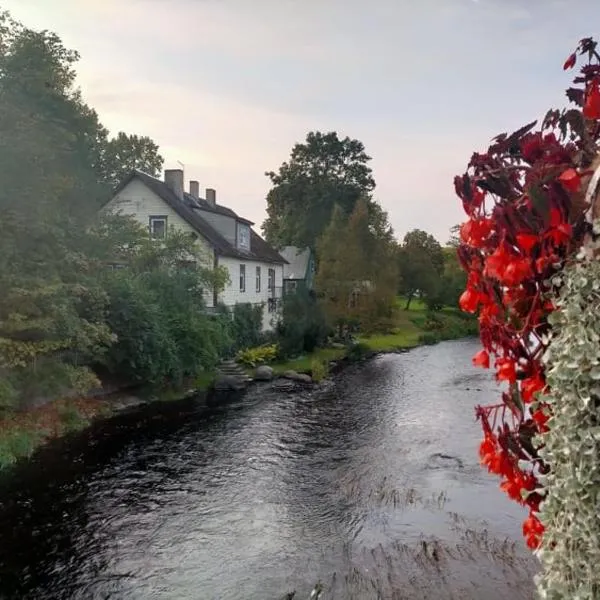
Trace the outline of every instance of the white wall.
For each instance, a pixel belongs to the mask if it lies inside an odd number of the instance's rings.
[[[263,309],[263,331],[270,331],[275,323],[271,323],[277,316],[277,312],[268,312],[268,300],[269,296],[268,285],[268,269],[272,267],[275,271],[275,291],[281,297],[283,282],[283,265],[250,261],[243,261],[237,258],[219,257],[218,261],[219,265],[226,267],[229,272],[230,282],[219,296],[219,300],[228,306],[232,306],[238,303],[264,304]],[[245,292],[240,292],[239,264],[246,264],[246,287]],[[261,267],[261,286],[260,293],[256,291],[256,266]]]
[[[123,214],[133,216],[144,228],[149,228],[149,216],[166,215],[168,228],[172,227],[183,232],[198,232],[191,226],[157,195],[138,179],[134,179],[117,194],[102,210],[106,211],[119,212]],[[199,238],[198,242],[202,247],[203,254],[206,258],[206,265],[212,269],[214,262],[214,252],[209,243],[203,238]],[[213,307],[214,303],[213,290],[206,290],[204,294],[205,301],[208,307]]]

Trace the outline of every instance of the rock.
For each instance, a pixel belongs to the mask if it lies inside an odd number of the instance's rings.
[[[224,375],[220,375],[215,379],[214,386],[214,390],[225,391],[238,391],[242,390],[246,388],[247,382],[243,380],[238,376]]]
[[[312,383],[312,379],[309,375],[297,373],[296,371],[291,370],[283,373],[283,378],[291,380],[297,382],[309,384]]]
[[[269,381],[273,380],[274,372],[272,367],[266,365],[262,365],[256,368],[254,376],[255,380],[262,381]]]
[[[346,345],[342,343],[336,342],[332,342],[330,345],[330,347],[336,349],[340,349],[342,350],[346,348]]]

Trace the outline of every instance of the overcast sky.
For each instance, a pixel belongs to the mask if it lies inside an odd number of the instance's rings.
[[[260,225],[265,217],[266,170],[275,170],[288,157],[292,146],[311,130],[330,131],[360,139],[371,156],[377,187],[375,196],[387,211],[398,236],[415,227],[427,230],[444,243],[450,227],[464,218],[453,192],[452,177],[463,170],[473,150],[485,150],[491,137],[543,115],[548,108],[565,105],[564,91],[571,76],[562,72],[562,63],[581,37],[596,36],[600,5],[596,0],[0,0],[0,6],[30,27],[55,30],[67,46],[80,51],[79,82],[87,101],[97,110],[103,123],[114,133],[120,130],[150,136],[159,144],[167,168],[177,168],[177,160],[185,165],[185,177],[217,189],[217,200]]]

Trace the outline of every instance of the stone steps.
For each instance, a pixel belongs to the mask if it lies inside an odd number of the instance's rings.
[[[216,369],[217,373],[217,377],[215,383],[215,388],[220,389],[235,389],[237,390],[245,388],[252,378],[248,376],[244,369],[234,361],[229,359],[230,360],[223,360]]]

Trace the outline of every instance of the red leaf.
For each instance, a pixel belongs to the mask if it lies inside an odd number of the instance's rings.
[[[538,241],[538,236],[533,234],[517,234],[516,238],[519,248],[529,254],[534,246]]]
[[[575,66],[576,62],[576,54],[574,53],[568,57],[564,63],[563,68],[563,70],[566,70],[570,69]]]
[[[572,168],[567,168],[558,178],[558,180],[567,191],[572,192],[576,192],[580,189],[581,180],[579,175],[576,170]]]
[[[600,119],[600,90],[598,82],[593,82],[590,86],[587,91],[583,112],[584,116],[589,119]]]

